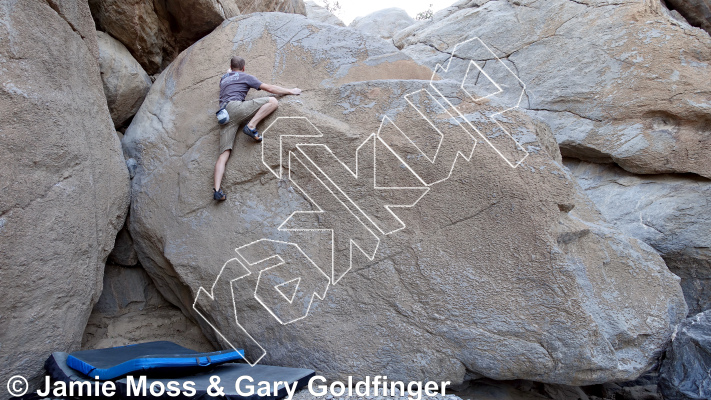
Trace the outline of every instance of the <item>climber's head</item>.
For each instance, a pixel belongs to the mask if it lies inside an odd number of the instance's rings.
[[[237,56],[233,56],[231,60],[231,69],[234,71],[244,71],[245,67],[245,60],[242,58]]]

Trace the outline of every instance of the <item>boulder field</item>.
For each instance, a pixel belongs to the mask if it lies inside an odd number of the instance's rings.
[[[201,350],[234,347],[246,349],[247,362],[313,368],[330,379],[386,375],[392,380],[439,380],[463,383],[461,396],[514,392],[526,398],[658,398],[683,399],[708,397],[710,279],[709,222],[711,115],[709,1],[608,0],[538,1],[461,0],[424,21],[414,22],[401,10],[383,10],[362,18],[348,28],[325,8],[298,0],[22,0],[0,4],[0,156],[6,171],[0,178],[0,284],[3,301],[0,307],[0,383],[19,373],[35,388],[48,353],[167,339]],[[247,71],[265,82],[304,89],[300,96],[279,97],[280,108],[259,126],[265,141],[258,143],[239,132],[223,183],[228,201],[212,201],[212,181],[220,128],[215,118],[219,80],[235,53],[247,58]]]
[[[230,19],[179,55],[157,79],[123,138],[124,155],[136,161],[129,226],[138,258],[164,297],[193,318],[217,347],[245,347],[248,361],[313,368],[331,379],[383,374],[392,379],[462,381],[469,378],[520,379],[575,385],[634,379],[652,366],[687,310],[679,283],[653,248],[608,224],[563,165],[552,131],[519,110],[503,112],[507,100],[474,99],[490,89],[484,80],[462,84],[457,68],[435,76],[387,41],[295,15],[258,13]],[[260,126],[265,140],[259,145],[240,132],[223,183],[227,202],[212,201],[212,171],[217,156],[220,128],[216,121],[218,82],[234,53],[247,59],[246,70],[266,82],[304,89],[302,95],[282,98],[280,108]],[[506,71],[505,62],[494,65],[493,78]]]

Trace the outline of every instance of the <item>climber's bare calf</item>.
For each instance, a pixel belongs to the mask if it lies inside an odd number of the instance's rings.
[[[261,106],[257,112],[252,118],[247,125],[248,129],[256,130],[257,125],[266,117],[276,110],[278,107],[278,100],[273,97],[269,97],[269,102]],[[261,84],[261,88],[265,90],[265,84]]]

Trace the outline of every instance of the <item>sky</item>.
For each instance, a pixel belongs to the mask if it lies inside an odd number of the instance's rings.
[[[347,25],[355,18],[361,16],[365,16],[375,11],[387,8],[396,7],[404,9],[413,19],[420,12],[427,10],[431,4],[434,12],[447,7],[457,0],[337,0],[341,6],[341,10],[336,15]],[[324,5],[324,0],[314,0],[314,2],[320,5]],[[334,0],[329,0],[333,3]]]

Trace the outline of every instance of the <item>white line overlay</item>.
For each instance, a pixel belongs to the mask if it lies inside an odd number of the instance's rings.
[[[355,169],[351,169],[325,144],[319,142],[325,135],[305,116],[279,116],[265,129],[261,149],[262,164],[278,179],[285,180],[283,169],[288,168],[288,179],[317,210],[295,211],[278,227],[278,231],[316,231],[329,232],[331,237],[331,266],[327,269],[320,268],[297,244],[262,238],[236,249],[238,257],[228,260],[222,267],[209,291],[201,286],[198,290],[192,308],[230,348],[238,350],[232,339],[221,332],[204,313],[211,304],[222,305],[226,299],[218,298],[218,293],[230,293],[234,320],[239,335],[259,350],[255,356],[245,354],[244,359],[253,367],[268,353],[240,323],[237,313],[237,300],[235,286],[256,274],[256,283],[252,296],[283,326],[306,318],[315,299],[323,300],[330,286],[338,284],[353,267],[354,248],[370,261],[374,260],[382,239],[406,228],[406,224],[393,209],[414,207],[435,185],[450,179],[458,160],[471,161],[479,136],[512,168],[518,167],[529,154],[496,118],[520,106],[526,86],[510,68],[479,38],[475,37],[455,45],[445,65],[437,64],[429,83],[437,98],[425,88],[404,95],[404,99],[439,136],[435,152],[430,155],[387,116],[383,117],[377,133],[370,134],[357,148],[355,154]],[[420,185],[385,187],[377,184],[378,145],[398,160]],[[456,106],[444,85],[454,73],[453,60],[468,60],[461,55],[457,56],[459,49],[484,52],[484,67],[470,59],[458,89],[466,94]],[[493,99],[510,107],[487,116],[488,121],[478,123],[478,128],[467,115],[466,107]],[[416,166],[387,141],[399,137],[406,138],[405,145],[427,161],[423,167]],[[476,98],[467,88],[472,79],[477,83],[482,76],[496,90]],[[378,199],[375,205],[365,206],[355,197],[353,183],[358,183],[359,198],[363,199],[363,190],[374,191],[369,198]],[[435,124],[436,116],[460,127],[463,131],[444,132]],[[284,152],[284,139],[296,140],[295,151]],[[293,125],[296,121],[307,125],[306,132],[294,132]],[[336,251],[337,243],[348,249],[347,260]],[[487,136],[480,128],[499,130],[504,134]],[[426,109],[418,106],[415,98],[424,99],[432,106]],[[511,104],[511,92],[520,88],[521,92]],[[496,74],[504,74],[499,83],[491,76]],[[216,290],[220,284],[229,285],[229,289]],[[444,152],[443,146],[461,146]],[[487,61],[495,61],[495,67],[487,68]],[[306,274],[294,277],[295,269]],[[373,207],[386,210],[385,214],[378,213]],[[315,218],[319,221],[318,227],[313,227]],[[340,222],[339,218],[345,218],[351,222]],[[456,135],[456,141],[446,135]],[[324,157],[330,161],[324,165]]]

